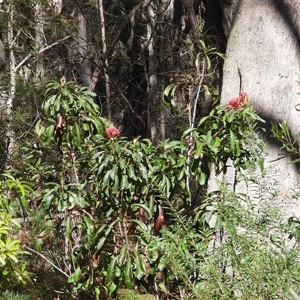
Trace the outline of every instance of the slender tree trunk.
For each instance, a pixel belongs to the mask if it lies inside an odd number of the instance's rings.
[[[201,32],[197,21],[195,10],[192,0],[181,0],[186,12],[186,14],[188,17],[188,26],[189,28],[190,26],[192,35],[195,41],[197,41],[199,40],[201,36]]]
[[[107,116],[110,121],[112,117],[111,106],[111,98],[110,79],[108,73],[108,59],[106,55],[106,58],[103,63],[104,74],[105,82],[106,97],[107,109]],[[105,21],[104,17],[103,0],[99,0],[99,6],[100,22],[101,34],[102,46],[102,50],[105,57],[105,55],[107,50],[106,39]]]
[[[7,12],[9,16],[8,21],[8,33],[7,37],[9,48],[9,54],[10,76],[10,83],[9,92],[6,104],[6,112],[8,124],[7,125],[7,135],[6,133],[7,141],[7,159],[10,159],[11,156],[15,147],[15,133],[12,126],[13,112],[12,113],[13,105],[13,101],[15,97],[16,85],[16,60],[14,52],[14,48],[15,44],[14,35],[13,25],[14,19],[14,9],[13,0],[10,0],[8,7],[8,12]]]
[[[43,48],[45,39],[44,28],[44,22],[45,18],[43,5],[39,2],[36,2],[36,4],[34,8],[36,25],[35,30],[35,45],[37,50],[39,50]],[[36,65],[35,82],[38,82],[43,77],[44,73],[44,65],[43,61],[44,55],[43,53],[39,53],[37,56]]]
[[[83,12],[85,7],[85,0],[80,0],[79,2],[78,19],[78,43],[79,49],[78,49],[80,57],[80,67],[81,81],[82,85],[86,86],[88,87],[90,83],[90,66],[89,62],[87,58],[87,30],[86,25],[87,27],[85,16]]]
[[[112,54],[120,38],[124,31],[130,23],[133,24],[137,13],[139,13],[141,9],[143,9],[147,7],[153,0],[146,0],[138,4],[131,10],[129,14],[120,25],[118,29],[117,28],[116,33],[113,39],[102,59],[105,60]],[[102,61],[100,59],[97,61],[97,65],[92,75],[92,78],[89,86],[89,90],[93,91],[98,81],[99,76],[101,72],[103,65]]]
[[[158,78],[158,85],[157,102],[159,103],[159,107],[162,108],[159,110],[160,132],[160,140],[165,140],[166,136],[166,116],[167,110],[160,99],[158,93],[164,90],[164,76],[159,75]],[[158,3],[157,17],[158,31],[161,34],[157,37],[157,41],[156,45],[159,57],[163,54],[161,52],[164,46],[164,43],[165,37],[163,33],[165,29],[164,28],[164,16],[163,1],[159,0]],[[157,58],[156,61],[158,60]]]
[[[156,72],[148,75],[148,81],[147,86],[148,92],[148,107],[147,112],[148,116],[148,123],[147,125],[149,138],[154,142],[157,137],[157,120],[158,115],[157,104],[158,106],[157,99],[157,77]],[[147,8],[147,41],[148,47],[149,63],[148,70],[150,70],[155,66],[156,62],[155,45],[154,36],[155,14],[151,3]]]

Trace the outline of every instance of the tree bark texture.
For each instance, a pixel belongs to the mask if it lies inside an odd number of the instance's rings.
[[[106,98],[107,116],[108,120],[111,120],[112,118],[111,102],[111,98],[110,79],[108,73],[108,58],[105,58],[107,59],[103,62],[104,72],[105,86]],[[106,39],[105,21],[104,14],[103,0],[99,0],[98,6],[99,6],[100,26],[101,37],[103,54],[105,54],[107,50]]]
[[[273,170],[278,181],[281,201],[292,196],[298,174],[297,166],[289,164],[289,159],[283,159],[275,162],[271,162],[279,157],[282,152],[270,137],[268,130],[271,122],[286,121],[294,137],[300,132],[300,113],[294,108],[300,101],[300,82],[300,2],[295,0],[262,0],[256,1],[240,0],[238,4],[234,22],[231,29],[227,45],[226,56],[223,73],[223,81],[221,103],[225,104],[232,98],[237,97],[240,92],[247,92],[249,96],[249,104],[255,107],[261,117],[265,119],[267,123],[266,141],[267,145],[266,167]],[[300,216],[300,199],[296,199],[287,203],[281,203],[286,216],[295,215]],[[252,191],[242,183],[236,187],[236,191],[251,193],[257,198],[258,194]],[[225,177],[228,183],[234,185],[235,174],[229,171]]]
[[[45,14],[43,5],[39,2],[37,2],[34,8],[35,18],[36,23],[35,30],[35,44],[36,48],[38,51],[43,48],[46,39],[45,38],[44,30],[45,18]],[[44,75],[44,65],[43,61],[44,59],[44,55],[45,54],[41,53],[37,55],[36,65],[35,82],[42,79]]]
[[[14,19],[14,6],[11,0],[8,7],[8,12],[9,16],[8,21],[8,31],[7,38],[9,51],[10,73],[10,86],[7,100],[6,104],[7,128],[6,139],[7,137],[7,159],[9,160],[12,154],[15,147],[15,133],[12,126],[13,112],[13,101],[15,97],[16,87],[16,61],[14,49],[15,44],[13,23]]]
[[[86,17],[84,14],[85,2],[84,0],[80,0],[79,2],[78,17],[78,48],[79,46],[78,52],[80,56],[80,68],[81,82],[83,86],[87,86],[88,87],[90,83],[90,66],[89,61],[87,58],[87,26]]]

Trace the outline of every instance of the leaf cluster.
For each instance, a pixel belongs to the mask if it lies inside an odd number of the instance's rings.
[[[121,137],[110,137],[104,133],[111,124],[104,118],[99,117],[99,108],[94,102],[94,94],[72,82],[64,83],[51,82],[46,86],[45,99],[43,104],[44,118],[38,122],[35,128],[39,141],[33,145],[25,147],[28,155],[25,161],[27,170],[26,178],[35,184],[34,209],[24,205],[25,214],[32,216],[34,210],[44,213],[46,222],[53,228],[50,239],[46,226],[37,226],[36,249],[41,252],[48,248],[64,249],[63,255],[56,250],[49,254],[48,260],[57,262],[56,269],[68,279],[70,294],[86,293],[88,297],[98,298],[102,295],[111,295],[115,297],[120,288],[132,289],[138,285],[140,293],[149,292],[158,282],[161,293],[179,292],[176,288],[171,288],[178,280],[179,272],[174,269],[170,261],[177,262],[184,271],[186,282],[195,281],[193,265],[198,265],[205,261],[212,231],[208,224],[212,215],[209,211],[205,214],[204,195],[192,205],[191,199],[197,197],[198,186],[204,189],[209,176],[207,165],[215,164],[218,172],[226,172],[227,164],[231,158],[237,170],[254,167],[257,163],[262,146],[257,139],[259,118],[253,108],[249,107],[234,111],[218,106],[206,117],[201,119],[197,127],[183,132],[181,140],[167,140],[155,145],[149,140],[137,138],[132,141]],[[166,274],[165,281],[159,279],[162,273]],[[183,228],[177,236],[178,224]],[[168,255],[176,249],[177,255]],[[190,237],[183,236],[190,232]],[[218,231],[223,227],[218,225]]]

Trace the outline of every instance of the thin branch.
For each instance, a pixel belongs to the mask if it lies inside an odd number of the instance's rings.
[[[71,277],[68,274],[63,271],[53,263],[46,257],[42,254],[38,252],[33,249],[28,247],[29,246],[25,246],[26,249],[38,255],[48,262],[51,266],[52,266],[57,270],[68,278]]]
[[[64,38],[57,41],[41,49],[36,53],[39,54],[40,54],[48,50],[56,45],[57,45],[66,40],[70,38],[71,37],[73,37],[71,35],[64,37]],[[15,72],[16,71],[26,63],[33,55],[31,52],[30,54],[25,57],[15,68]]]
[[[116,32],[116,33],[111,43],[105,52],[100,60],[96,62],[96,67],[92,76],[91,82],[90,83],[89,90],[92,91],[94,90],[98,80],[98,78],[101,72],[101,68],[103,67],[103,63],[113,52],[120,38],[127,26],[134,23],[134,20],[138,12],[146,7],[153,1],[151,0],[144,0],[146,1],[140,3],[133,7],[129,14],[123,21],[120,25]]]
[[[10,49],[13,48],[14,45],[16,41],[20,34],[21,34],[22,30],[19,30],[14,38],[9,46]]]
[[[195,98],[193,106],[191,106],[191,102],[190,104],[189,113],[189,119],[190,127],[194,129],[196,115],[197,109],[196,111],[198,101],[199,101],[200,92],[202,87],[203,80],[204,80],[206,64],[205,63],[205,58],[203,58],[202,61],[202,68],[200,78],[200,80],[198,84],[198,89],[197,94]],[[188,163],[190,160],[190,156],[193,150],[194,150],[195,144],[193,141],[193,134],[191,131],[190,135],[187,154],[187,159]],[[186,179],[186,184],[189,189],[190,187],[190,176],[187,176]],[[191,203],[191,197],[190,199],[190,205]],[[193,107],[193,112],[192,114],[192,109]]]
[[[132,113],[136,116],[143,125],[143,126],[147,126],[146,125],[141,115],[139,114],[138,113],[131,104],[130,102],[126,97],[119,87],[117,83],[111,78],[113,77],[110,77],[111,81],[117,89],[119,93],[119,94],[127,104],[130,109],[131,113]]]
[[[198,103],[200,93],[202,86],[202,85],[204,78],[206,65],[205,62],[205,58],[203,58],[202,63],[202,71],[201,73],[199,85],[197,93],[194,104],[194,108],[191,123],[191,128],[194,128],[195,121],[196,115],[197,101]]]

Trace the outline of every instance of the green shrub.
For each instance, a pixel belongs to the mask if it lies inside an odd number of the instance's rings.
[[[10,197],[13,197],[21,202],[25,200],[27,189],[27,185],[22,183],[9,175],[4,175],[3,179],[0,183],[0,260],[0,291],[21,283],[23,284],[30,279],[29,274],[26,269],[26,265],[23,260],[25,252],[21,249],[20,242],[14,235],[20,227],[19,223],[15,220],[15,216],[8,211],[12,210],[10,206]]]
[[[25,295],[17,293],[10,291],[5,291],[4,293],[0,295],[0,299],[3,300],[33,300],[31,296],[27,295]]]
[[[120,289],[117,294],[117,300],[154,300],[156,299],[154,296],[150,295],[141,295],[139,294],[135,291],[134,290]]]

